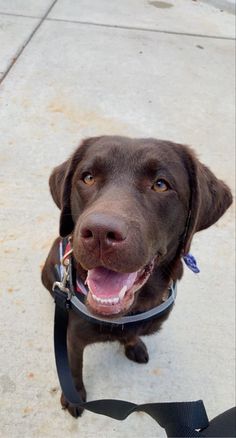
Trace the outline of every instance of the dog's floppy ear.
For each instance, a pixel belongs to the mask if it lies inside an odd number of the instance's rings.
[[[61,211],[60,222],[60,236],[64,237],[68,235],[73,231],[74,227],[74,222],[72,217],[71,206],[71,201],[72,179],[77,167],[78,163],[82,158],[84,151],[92,144],[100,138],[98,137],[91,138],[85,139],[75,151],[69,159],[58,166],[54,169],[49,179],[49,183],[51,194],[55,203]]]
[[[72,168],[73,170],[74,166],[72,166],[73,156],[61,164],[54,169],[49,179],[49,185],[51,194],[53,199],[57,206],[61,210],[60,223],[60,234],[63,238],[72,232],[74,225],[71,214],[70,201],[71,181],[73,173]]]
[[[62,205],[62,196],[65,177],[68,168],[70,163],[70,160],[66,160],[66,161],[59,165],[59,166],[55,167],[51,175],[50,174],[49,183],[50,191],[53,199],[58,208],[61,209]]]
[[[207,228],[214,224],[225,212],[232,203],[232,195],[228,186],[222,181],[216,178],[209,168],[202,164],[196,157],[192,150],[186,147],[185,150],[185,165],[188,171],[191,196],[189,208],[189,214],[186,226],[183,249],[184,254],[188,254],[194,233]]]

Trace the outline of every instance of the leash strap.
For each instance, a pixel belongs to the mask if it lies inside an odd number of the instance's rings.
[[[209,424],[203,401],[176,403],[150,403],[138,405],[127,401],[110,399],[98,400],[87,402],[82,401],[78,392],[75,387],[69,364],[67,350],[67,330],[70,304],[63,293],[57,287],[55,291],[55,302],[54,341],[56,364],[60,384],[65,397],[70,404],[76,407],[80,407],[95,413],[104,415],[119,420],[124,420],[133,412],[141,411],[151,416],[159,425],[165,429],[168,437],[204,437],[205,435],[197,430],[206,428]]]

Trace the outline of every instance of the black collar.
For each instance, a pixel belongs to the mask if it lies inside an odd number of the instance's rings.
[[[161,317],[164,314],[172,307],[175,301],[177,291],[176,282],[174,282],[169,286],[168,291],[169,292],[168,297],[163,303],[147,311],[139,313],[111,319],[105,317],[93,315],[83,302],[83,294],[76,292],[73,283],[73,266],[71,254],[72,250],[68,246],[68,239],[64,239],[60,243],[59,251],[61,263],[59,267],[57,264],[55,267],[58,281],[54,282],[53,287],[53,293],[57,302],[64,305],[68,308],[72,309],[81,316],[91,322],[96,324],[116,327],[120,326],[125,327],[136,325],[143,322],[147,322],[153,319]],[[82,279],[78,281],[82,284]]]
[[[89,310],[79,299],[76,295],[72,294],[70,301],[72,307],[75,311],[83,316],[87,319],[94,323],[117,326],[129,326],[134,325],[138,323],[145,322],[149,321],[155,318],[159,318],[171,308],[175,301],[176,295],[176,283],[174,283],[168,288],[169,296],[166,301],[159,305],[149,310],[144,312],[131,315],[125,316],[118,318],[112,318],[112,320],[107,318],[98,316],[94,316]]]

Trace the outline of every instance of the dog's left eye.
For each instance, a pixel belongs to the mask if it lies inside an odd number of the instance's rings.
[[[94,184],[95,180],[92,174],[88,173],[85,173],[87,174],[83,175],[82,179],[85,184],[91,186]]]
[[[167,191],[169,189],[169,185],[168,184],[165,180],[161,179],[159,179],[155,181],[152,187],[153,190],[160,193],[163,192]]]

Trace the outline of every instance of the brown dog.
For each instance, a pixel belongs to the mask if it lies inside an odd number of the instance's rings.
[[[183,145],[152,139],[134,139],[112,136],[103,136],[85,140],[69,159],[54,169],[49,181],[52,197],[61,211],[60,222],[60,236],[72,236],[73,254],[74,265],[80,276],[89,286],[86,304],[94,315],[104,315],[111,318],[148,310],[164,301],[170,283],[181,278],[183,273],[181,257],[188,252],[194,233],[210,226],[220,218],[233,201],[229,188],[221,181],[217,179],[207,167],[200,163],[191,149]],[[86,397],[82,376],[83,351],[86,345],[96,342],[117,340],[124,345],[126,355],[129,359],[142,363],[148,362],[147,349],[139,337],[157,331],[170,312],[160,318],[142,323],[136,328],[122,329],[118,327],[112,330],[87,321],[71,311],[69,316],[68,345],[70,365],[77,389],[85,401]],[[59,263],[58,244],[61,238],[59,236],[53,244],[42,272],[42,282],[51,293],[55,277],[54,265]],[[78,409],[70,406],[62,393],[61,403],[76,418],[81,413]]]

